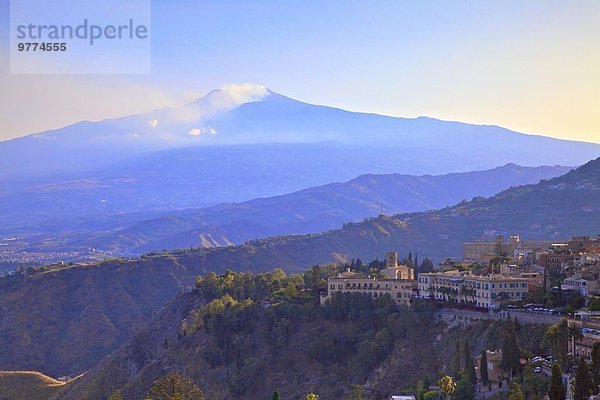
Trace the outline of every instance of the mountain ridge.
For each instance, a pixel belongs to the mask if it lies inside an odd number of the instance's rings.
[[[513,163],[490,170],[440,175],[364,174],[346,181],[318,186],[276,196],[267,196],[238,203],[230,202],[199,209],[187,208],[181,211],[155,210],[146,212],[151,218],[136,217],[136,213],[120,213],[112,217],[97,218],[91,208],[88,216],[69,223],[68,217],[85,210],[85,201],[73,194],[74,205],[67,201],[63,206],[50,201],[52,208],[48,215],[58,217],[65,208],[65,218],[46,222],[41,218],[35,218],[35,230],[12,231],[23,236],[21,248],[25,246],[32,252],[38,249],[50,261],[53,254],[76,253],[71,260],[84,259],[90,248],[113,255],[138,256],[148,251],[195,246],[208,247],[239,244],[252,239],[277,235],[315,233],[337,228],[348,222],[354,222],[383,213],[411,212],[444,207],[475,196],[489,196],[511,186],[535,182],[565,173],[570,167],[521,167]],[[142,200],[147,208],[155,198],[166,205],[173,199],[172,207],[186,195],[180,191],[150,190],[145,190],[151,193]],[[18,221],[23,226],[34,214],[29,212]],[[105,204],[114,204],[115,196],[103,196]],[[130,194],[129,198],[115,198],[121,202],[135,200]],[[39,196],[32,192],[28,197],[29,202]],[[102,183],[98,180],[99,194],[103,193]],[[9,231],[6,222],[0,233]],[[37,206],[37,213],[42,213],[43,205]]]
[[[149,112],[91,122],[82,121],[60,128],[36,133],[0,142],[0,169],[8,171],[2,179],[21,179],[25,177],[58,175],[76,167],[81,171],[89,171],[148,152],[192,146],[285,142],[290,143],[313,143],[333,140],[356,145],[377,144],[385,148],[407,149],[426,146],[446,145],[450,151],[464,157],[464,162],[473,164],[468,155],[478,152],[490,159],[488,166],[502,164],[502,160],[528,165],[554,164],[571,165],[577,164],[577,157],[591,158],[600,151],[600,144],[566,140],[521,133],[494,125],[476,125],[427,117],[407,118],[348,111],[324,105],[315,105],[295,100],[258,85],[237,85],[226,90],[214,91],[195,101],[182,106],[157,109]],[[512,155],[512,161],[488,151],[500,144]],[[452,169],[454,157],[441,157],[448,171]],[[21,161],[37,159],[35,165]]]
[[[80,372],[90,367],[133,335],[137,324],[149,320],[153,312],[182,290],[192,285],[194,276],[210,271],[223,272],[227,267],[238,271],[265,272],[281,266],[289,272],[297,272],[314,265],[332,262],[345,262],[358,257],[366,261],[383,257],[388,250],[396,250],[401,254],[418,253],[420,259],[428,258],[461,257],[463,243],[472,240],[486,230],[495,229],[498,234],[520,234],[525,239],[566,239],[570,236],[596,235],[600,221],[600,158],[562,176],[538,183],[508,189],[490,198],[478,199],[437,210],[371,218],[359,223],[348,223],[343,228],[317,234],[282,236],[250,241],[243,245],[209,249],[193,249],[151,253],[134,260],[109,260],[94,264],[55,267],[47,270],[0,278],[0,369],[36,370],[52,375]],[[94,327],[94,340],[68,340],[84,337],[81,328]]]

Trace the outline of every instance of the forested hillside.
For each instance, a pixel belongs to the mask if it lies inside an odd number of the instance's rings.
[[[324,277],[335,271],[334,267],[312,268],[303,275],[287,275],[280,270],[258,275],[227,273],[219,276],[211,274],[197,280],[195,290],[179,297],[158,313],[154,320],[131,340],[72,385],[61,395],[60,399],[100,398],[108,396],[114,389],[120,389],[126,399],[141,399],[155,380],[170,372],[177,372],[190,377],[201,386],[210,398],[264,399],[277,389],[285,399],[301,399],[305,393],[314,392],[326,399],[345,397],[357,383],[365,388],[370,399],[380,399],[395,393],[414,390],[421,379],[437,380],[441,374],[454,374],[453,360],[456,341],[469,341],[472,354],[479,354],[483,348],[501,348],[505,334],[516,331],[520,347],[534,353],[540,352],[546,325],[514,325],[513,321],[474,322],[468,326],[451,328],[437,319],[435,309],[426,303],[397,309],[389,295],[375,300],[368,295],[350,294],[335,296],[331,302],[321,306],[316,295]]]

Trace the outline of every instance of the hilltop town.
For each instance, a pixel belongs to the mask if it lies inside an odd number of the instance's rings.
[[[419,266],[410,253],[400,264],[397,251],[388,252],[384,263],[370,263],[370,273],[359,272],[363,263],[352,261],[353,266],[327,279],[327,292],[321,296],[321,303],[326,304],[342,293],[362,293],[375,299],[389,296],[397,306],[411,306],[427,300],[436,304],[438,317],[450,324],[471,325],[476,321],[514,319],[515,323],[531,323],[549,326],[547,336],[552,329],[561,329],[570,332],[564,344],[565,352],[561,364],[566,371],[560,375],[565,382],[566,399],[578,398],[574,386],[584,378],[576,377],[576,360],[596,366],[600,361],[600,238],[575,237],[563,242],[536,240],[521,240],[520,235],[513,235],[505,242],[501,236],[488,240],[464,243],[464,259],[459,261],[448,259],[438,265],[434,272],[426,262]],[[493,394],[492,383],[500,390],[506,371],[503,353],[506,349],[485,349],[481,355],[473,359],[473,368],[476,378],[471,378],[481,394],[483,381],[489,387],[483,389],[483,396],[488,397]],[[552,369],[553,357],[533,356],[520,361],[525,366],[529,366],[535,373],[549,377],[554,373]],[[433,391],[442,394],[439,387],[432,386]],[[485,352],[487,366],[481,366]],[[411,395],[391,398],[415,398]]]

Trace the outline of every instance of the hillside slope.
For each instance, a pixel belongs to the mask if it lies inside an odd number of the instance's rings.
[[[478,199],[436,211],[373,218],[360,223],[347,224],[344,228],[319,234],[276,237],[252,241],[244,245],[223,248],[182,250],[148,256],[137,260],[61,268],[42,273],[0,279],[0,369],[30,369],[58,373],[77,372],[90,367],[128,338],[143,321],[149,319],[152,312],[183,288],[192,284],[193,276],[210,270],[221,271],[229,267],[235,270],[261,272],[280,266],[289,271],[298,271],[313,265],[359,257],[364,260],[382,258],[388,250],[395,249],[401,253],[418,252],[419,256],[438,259],[448,256],[461,257],[463,243],[479,235],[485,230],[494,229],[499,233],[520,233],[525,238],[567,238],[572,235],[597,235],[600,224],[600,158],[562,176],[539,183],[510,189],[488,199]],[[92,337],[82,337],[86,324],[91,324],[96,332]]]
[[[202,209],[168,213],[157,218],[145,219],[141,216],[121,216],[119,221],[105,222],[91,233],[90,223],[80,223],[85,230],[73,232],[72,227],[52,228],[50,234],[33,237],[29,248],[61,253],[91,248],[117,255],[139,255],[147,251],[197,246],[210,247],[240,244],[248,240],[278,235],[316,233],[340,227],[344,223],[378,215],[383,210],[387,214],[418,211],[444,207],[475,196],[489,196],[507,188],[558,176],[567,172],[571,169],[563,166],[525,167],[509,164],[491,170],[433,176],[429,175],[419,176],[395,174],[375,174],[363,175],[346,182],[323,185],[280,196],[260,198],[240,203],[225,203]],[[135,220],[128,227],[119,227],[129,220]]]
[[[433,176],[429,175],[419,176],[395,174],[378,175],[374,174],[362,175],[347,182],[328,184],[280,196],[258,199],[236,204],[227,203],[196,211],[190,211],[141,222],[121,231],[104,237],[87,240],[90,244],[131,254],[147,251],[194,246],[219,246],[237,244],[261,237],[290,234],[316,233],[339,227],[346,222],[354,222],[383,213],[390,214],[430,210],[445,207],[475,196],[490,196],[513,186],[534,183],[566,173],[571,168],[558,166],[532,168],[509,164],[491,170]]]
[[[283,398],[301,399],[308,392],[318,393],[322,398],[339,398],[348,394],[352,384],[366,385],[370,399],[387,398],[404,390],[412,390],[420,379],[451,372],[452,352],[448,351],[458,339],[469,339],[475,355],[485,347],[499,349],[503,333],[512,325],[512,321],[479,322],[470,327],[447,329],[443,322],[438,322],[434,312],[426,307],[417,311],[404,308],[398,310],[380,305],[355,304],[341,314],[337,308],[281,303],[270,308],[252,306],[234,315],[228,331],[199,330],[189,335],[181,335],[180,322],[190,311],[202,304],[201,295],[196,291],[179,297],[161,311],[147,327],[121,348],[113,353],[56,399],[105,398],[113,389],[121,389],[127,398],[141,400],[153,382],[169,372],[176,371],[189,376],[202,387],[211,398],[223,398],[256,400],[268,398],[273,390],[279,390]],[[545,326],[525,325],[519,329],[520,346],[538,354]],[[227,336],[225,343],[219,340],[222,334]]]
[[[0,371],[0,400],[46,400],[62,392],[68,385],[55,379],[33,371]]]

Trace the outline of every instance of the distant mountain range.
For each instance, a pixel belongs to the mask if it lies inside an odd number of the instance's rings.
[[[45,224],[35,219],[36,212],[30,212],[32,197],[14,205],[21,205],[24,216],[18,220],[21,225],[27,220],[31,221],[31,228],[22,228],[11,233],[23,235],[18,242],[8,241],[7,244],[18,245],[26,255],[39,254],[41,260],[65,259],[65,253],[70,255],[69,259],[84,259],[100,252],[114,255],[139,255],[152,250],[205,246],[203,247],[226,246],[245,242],[246,240],[285,234],[316,233],[340,227],[346,222],[355,222],[382,213],[423,211],[428,209],[441,208],[475,196],[489,196],[510,187],[528,183],[537,183],[540,179],[552,178],[571,170],[568,167],[523,167],[512,164],[485,171],[424,176],[401,175],[401,174],[363,175],[344,183],[334,183],[306,189],[286,195],[260,198],[241,203],[224,203],[203,209],[190,209],[172,212],[154,210],[111,216],[98,217],[98,210],[95,212],[84,206],[91,201],[75,194],[68,197],[81,202],[88,215],[74,216],[74,209],[78,206],[65,201],[62,206],[54,202],[42,203],[35,208],[38,214],[45,208],[41,204],[53,205],[52,210],[46,210],[46,216],[54,215],[54,219]],[[165,192],[165,188],[147,191],[155,196]],[[125,199],[112,194],[109,202],[124,201]],[[8,224],[0,228],[0,232],[11,232]],[[182,197],[188,190],[185,186],[179,188]],[[177,189],[174,184],[172,188],[174,194]]]
[[[0,142],[0,218],[1,234],[10,234],[31,227],[51,224],[62,226],[71,221],[95,220],[100,222],[107,218],[123,218],[122,227],[133,221],[123,215],[133,213],[149,218],[165,211],[212,206],[224,202],[241,202],[261,197],[275,196],[333,182],[346,181],[362,174],[398,173],[415,175],[448,173],[488,169],[512,162],[526,166],[553,165],[576,165],[600,155],[600,144],[568,141],[518,133],[496,126],[486,126],[443,121],[422,117],[414,119],[350,112],[329,107],[308,104],[285,97],[258,85],[237,85],[214,91],[202,98],[185,106],[158,110],[143,114],[95,122],[84,121],[67,127]]]
[[[125,229],[99,237],[87,238],[86,245],[116,250],[124,254],[139,254],[147,251],[198,246],[208,247],[240,244],[248,240],[271,236],[290,234],[317,233],[340,227],[347,222],[354,222],[383,213],[388,214],[429,210],[443,207],[477,196],[490,196],[510,187],[531,183],[561,175],[569,171],[570,167],[522,167],[512,163],[492,170],[434,176],[416,176],[395,174],[383,175],[370,174],[360,176],[347,182],[328,184],[280,196],[262,198],[240,203],[226,203],[195,211],[191,210],[139,222]]]
[[[77,373],[91,367],[126,340],[162,305],[171,299],[182,289],[191,285],[195,275],[212,270],[219,272],[229,268],[240,271],[265,271],[280,266],[289,271],[298,271],[316,264],[345,261],[359,257],[365,261],[384,256],[386,251],[397,250],[401,253],[417,252],[420,258],[462,257],[462,243],[491,230],[499,234],[520,233],[524,239],[544,238],[565,239],[573,235],[600,235],[600,159],[596,159],[564,175],[535,184],[511,188],[489,198],[478,198],[438,210],[377,217],[320,234],[282,236],[251,241],[243,245],[208,249],[181,250],[148,254],[136,260],[111,260],[96,264],[66,266],[30,274],[0,278],[0,370],[36,370],[53,375]]]

